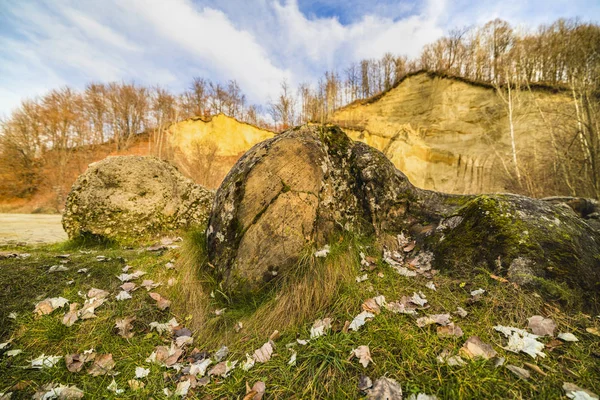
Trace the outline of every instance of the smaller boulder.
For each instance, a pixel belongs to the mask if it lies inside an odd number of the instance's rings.
[[[70,239],[81,237],[90,237],[128,243],[143,241],[175,230],[206,223],[215,193],[206,189],[185,177],[173,166],[167,162],[154,157],[128,156],[115,156],[89,165],[87,171],[78,177],[67,198],[62,223]]]

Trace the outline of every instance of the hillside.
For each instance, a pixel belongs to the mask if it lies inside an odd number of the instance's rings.
[[[266,139],[273,137],[275,133],[238,120],[223,114],[219,114],[209,118],[192,118],[173,124],[167,129],[166,136],[167,158],[173,160],[182,172],[199,183],[210,188],[216,188],[238,159],[249,149],[254,145]]]
[[[45,164],[41,171],[42,181],[37,190],[30,198],[0,198],[0,212],[37,212],[50,213],[62,210],[66,196],[76,178],[87,169],[88,164],[104,159],[109,156],[128,155],[153,155],[172,162],[185,175],[209,189],[216,189],[230,169],[244,152],[257,143],[275,135],[275,133],[254,126],[223,114],[219,114],[208,119],[192,118],[173,124],[159,137],[158,133],[136,135],[125,148],[117,150],[112,142],[96,145],[82,146],[61,154],[53,154],[51,150],[44,157],[51,162]],[[63,165],[56,160],[65,160]]]
[[[508,106],[491,85],[477,83],[427,72],[420,72],[408,76],[387,92],[368,100],[353,103],[335,112],[329,121],[341,126],[353,139],[362,141],[384,152],[399,169],[418,187],[452,193],[502,192],[515,189],[507,186],[509,174],[513,173]],[[549,131],[564,124],[564,118],[561,114],[569,115],[575,112],[568,95],[556,90],[537,88],[530,91],[522,88],[511,92],[513,103],[513,121],[517,155],[523,175],[536,171],[554,150]]]

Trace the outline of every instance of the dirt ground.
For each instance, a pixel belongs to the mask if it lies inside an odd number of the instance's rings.
[[[62,215],[26,214],[0,214],[0,245],[20,243],[35,244],[51,243],[63,241],[67,239],[67,235],[62,227],[61,221]]]

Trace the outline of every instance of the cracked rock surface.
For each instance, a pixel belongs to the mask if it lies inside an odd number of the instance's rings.
[[[581,214],[566,202],[541,200],[506,194],[478,195],[450,195],[416,188],[381,152],[363,143],[351,141],[337,126],[309,124],[289,130],[254,146],[236,164],[217,191],[207,230],[207,248],[210,261],[227,288],[259,289],[274,277],[293,273],[294,267],[309,245],[318,249],[342,232],[375,236],[379,246],[387,246],[390,251],[399,250],[395,236],[401,232],[416,240],[415,254],[426,252],[432,256],[432,267],[466,275],[483,268],[502,276],[519,276],[516,280],[525,285],[543,287],[552,296],[552,283],[594,293],[591,298],[596,298],[600,290],[600,234],[595,213]]]

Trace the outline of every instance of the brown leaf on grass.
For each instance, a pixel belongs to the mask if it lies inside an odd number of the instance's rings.
[[[588,327],[590,328],[586,328],[586,330],[587,332],[597,336],[600,336],[600,330],[594,327]]]
[[[161,365],[170,366],[174,365],[176,363],[183,353],[182,349],[176,347],[176,346],[173,342],[170,347],[164,346],[157,346],[152,354],[145,360],[148,362],[153,362],[157,363]]]
[[[317,319],[313,324],[310,331],[310,337],[311,339],[326,335],[327,331],[331,329],[331,318],[326,318],[322,319]]]
[[[91,353],[86,353],[66,355],[65,357],[65,361],[67,369],[71,372],[80,372],[85,363],[94,360],[96,354],[92,352]]]
[[[42,315],[46,315],[51,313],[54,309],[51,304],[48,300],[44,300],[40,302],[35,306],[34,312],[41,316]]]
[[[58,297],[56,298],[48,298],[36,304],[34,311],[36,313],[40,316],[45,315],[52,313],[56,309],[63,307],[70,302],[68,300],[62,297]]]
[[[546,373],[542,370],[537,365],[526,362],[523,364],[528,367],[530,369],[534,371],[543,376],[547,376],[547,373]]]
[[[538,315],[528,318],[528,327],[535,335],[542,336],[553,336],[556,325],[554,321],[548,318],[543,317]]]
[[[438,337],[442,338],[451,337],[461,337],[463,336],[463,332],[461,328],[453,323],[451,323],[446,326],[438,326],[437,329],[437,333]]]
[[[127,282],[121,285],[120,286],[121,289],[126,292],[130,292],[136,289],[136,284],[133,282]]]
[[[450,314],[436,314],[432,315],[429,315],[425,317],[421,317],[416,320],[417,327],[424,327],[431,324],[436,324],[440,325],[445,326],[450,324]]]
[[[69,327],[73,325],[78,319],[78,311],[79,304],[77,303],[73,303],[68,307],[70,307],[69,311],[64,315],[62,322],[65,325]]]
[[[137,391],[142,389],[145,387],[145,383],[139,380],[135,379],[131,379],[127,382],[132,391]]]
[[[545,346],[549,351],[552,351],[554,349],[563,345],[563,342],[559,340],[555,339],[553,339],[546,343]]]
[[[390,378],[382,377],[375,381],[372,388],[368,390],[367,398],[371,400],[402,400],[402,390],[400,384],[395,380]]]
[[[366,300],[365,300],[361,306],[363,311],[366,311],[377,315],[380,314],[380,307],[377,303],[377,302],[374,298],[370,298]]]
[[[416,245],[416,241],[413,241],[407,245],[404,248],[403,246],[403,251],[409,253],[407,252],[411,252],[414,249]]]
[[[160,286],[160,283],[156,283],[152,280],[146,279],[142,282],[141,286],[145,288],[148,291],[152,290],[152,289],[157,287]]]
[[[480,338],[476,336],[472,336],[465,342],[463,346],[460,350],[460,354],[466,357],[471,359],[476,358],[480,358],[489,359],[497,355],[497,353],[492,346],[486,343],[482,342]]]
[[[265,392],[266,388],[266,386],[264,382],[260,381],[257,381],[250,389],[250,387],[246,381],[246,394],[243,399],[244,400],[261,400]]]
[[[273,352],[273,347],[270,341],[266,343],[265,343],[262,347],[254,351],[253,357],[255,361],[260,363],[264,363],[270,360],[271,357]]]
[[[118,329],[118,335],[124,338],[129,339],[133,337],[134,335],[132,323],[136,318],[132,316],[131,317],[127,317],[123,319],[118,319],[115,324],[115,328]]]
[[[115,362],[113,361],[112,354],[107,354],[98,355],[95,359],[94,363],[90,369],[88,370],[88,374],[94,376],[105,375],[109,373],[115,366]]]
[[[367,367],[369,363],[373,361],[371,357],[370,352],[369,346],[363,345],[362,345],[357,348],[352,350],[350,357],[350,359],[354,357],[355,355],[359,360],[359,361],[365,368]]]
[[[87,296],[89,298],[91,298],[104,299],[108,297],[109,293],[108,291],[103,290],[95,288],[93,288],[88,291]]]
[[[169,307],[170,307],[171,303],[170,301],[164,298],[159,294],[154,292],[150,292],[149,294],[151,298],[155,300],[157,302],[157,306],[160,310],[164,310]]]
[[[562,387],[565,392],[566,396],[573,399],[578,399],[582,400],[589,399],[598,399],[599,397],[598,395],[590,391],[591,390],[584,389],[572,383],[567,382],[563,382],[563,387]]]
[[[231,371],[236,367],[237,361],[222,361],[214,366],[208,373],[208,376],[217,376],[226,377],[229,373]]]
[[[79,316],[82,320],[86,319],[95,318],[95,310],[99,307],[105,302],[105,298],[100,298],[92,297],[85,301],[80,311],[79,312]]]
[[[530,372],[525,369],[512,365],[509,364],[505,366],[508,369],[521,379],[529,379],[531,375],[530,376]]]

